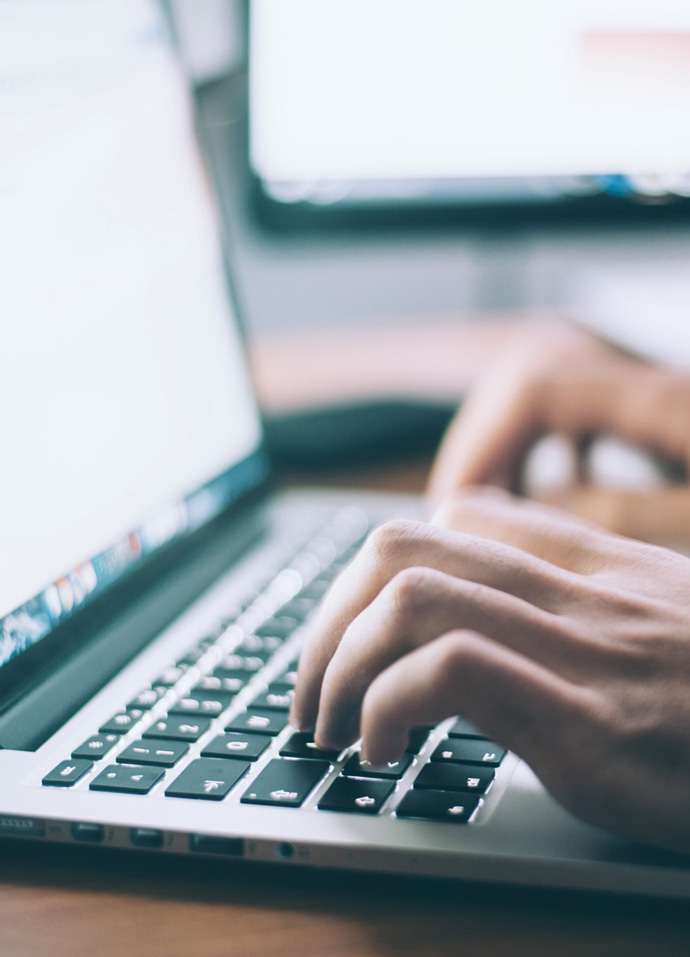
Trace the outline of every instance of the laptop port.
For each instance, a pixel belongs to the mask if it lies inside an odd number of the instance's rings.
[[[76,822],[71,825],[71,832],[72,836],[75,841],[90,843],[102,843],[104,839],[104,827],[100,824],[81,822]]]
[[[164,838],[163,832],[157,829],[139,827],[130,829],[130,841],[132,845],[139,848],[158,849],[163,846]]]
[[[240,838],[221,837],[209,835],[194,834],[190,836],[190,851],[197,853],[206,853],[240,857],[244,855],[244,840]]]

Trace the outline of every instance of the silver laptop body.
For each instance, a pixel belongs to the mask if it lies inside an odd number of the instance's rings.
[[[308,490],[274,495],[233,302],[225,287],[217,226],[195,149],[190,110],[154,6],[102,2],[97,12],[76,3],[101,57],[65,35],[63,48],[51,50],[55,96],[25,100],[5,132],[11,140],[5,193],[0,193],[0,235],[9,265],[2,298],[0,428],[4,459],[0,489],[4,514],[0,539],[0,836],[276,863],[280,866],[315,866],[690,897],[688,861],[637,846],[578,822],[553,802],[526,765],[451,716],[436,728],[420,730],[407,755],[381,770],[358,765],[357,747],[323,756],[285,723],[299,649],[320,596],[372,527],[390,516],[417,516],[419,505],[411,498]],[[7,42],[36,36],[33,10],[6,2]],[[441,788],[444,773],[455,781],[436,819],[415,816],[415,800]],[[39,36],[26,54],[46,62]]]

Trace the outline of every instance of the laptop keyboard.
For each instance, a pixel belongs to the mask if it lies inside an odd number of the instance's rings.
[[[215,801],[228,799],[239,803],[369,815],[383,814],[459,823],[471,821],[507,753],[461,717],[439,728],[413,728],[406,754],[384,766],[375,767],[362,760],[357,745],[340,753],[317,750],[310,734],[297,732],[288,725],[288,713],[294,693],[300,639],[292,637],[317,606],[333,579],[357,552],[371,526],[359,509],[342,509],[292,559],[242,606],[231,609],[209,634],[196,641],[180,659],[166,666],[149,686],[140,690],[123,710],[113,715],[42,779],[43,786],[68,788],[78,786],[97,791]]]

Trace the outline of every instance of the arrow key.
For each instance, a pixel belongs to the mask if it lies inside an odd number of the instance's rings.
[[[165,795],[171,797],[220,801],[228,792],[246,772],[251,765],[247,762],[205,758],[192,761],[166,790]]]
[[[242,803],[299,807],[317,783],[330,769],[330,762],[319,760],[279,759],[272,760],[249,786],[242,798]]]
[[[90,784],[90,789],[100,791],[112,791],[135,794],[146,794],[159,779],[163,776],[164,772],[162,768],[154,767],[144,767],[117,765],[112,765],[105,768]]]
[[[376,814],[395,787],[394,782],[378,780],[361,780],[339,776],[334,782],[318,803],[318,807],[322,810],[341,811],[364,814]]]

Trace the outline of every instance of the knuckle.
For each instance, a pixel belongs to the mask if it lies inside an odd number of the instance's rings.
[[[403,519],[397,519],[387,522],[375,529],[370,535],[365,546],[366,551],[376,564],[388,565],[409,548],[410,544],[418,540],[420,533],[421,523]]]
[[[467,631],[455,631],[447,634],[439,640],[435,664],[435,676],[439,687],[449,684],[453,687],[459,687],[462,680],[466,680],[472,665],[474,655],[475,639],[472,633]]]
[[[396,618],[409,622],[414,621],[423,616],[428,610],[432,597],[435,574],[431,569],[420,567],[407,568],[396,574],[387,587],[387,597],[390,604],[390,609]]]

